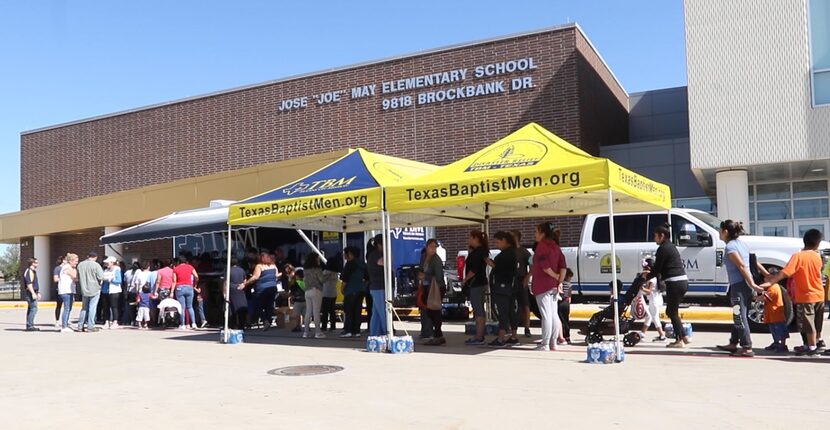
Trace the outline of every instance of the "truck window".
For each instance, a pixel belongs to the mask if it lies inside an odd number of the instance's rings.
[[[616,243],[630,243],[647,242],[651,241],[648,232],[648,215],[620,215],[614,217],[615,235]],[[593,242],[598,243],[610,243],[610,233],[608,217],[599,217],[595,219],[592,235]]]
[[[671,227],[672,235],[672,240],[676,245],[682,240],[684,246],[703,246],[709,241],[707,232],[693,222],[677,215],[672,215],[672,223]],[[650,239],[656,227],[666,223],[667,218],[665,214],[653,214],[649,216],[648,232]]]

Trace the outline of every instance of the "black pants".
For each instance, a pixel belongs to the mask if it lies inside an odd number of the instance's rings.
[[[57,289],[54,290],[56,299],[55,318],[56,322],[61,321],[61,315],[62,305],[63,303],[61,298],[59,294],[57,294]]]
[[[672,323],[676,339],[679,340],[683,338],[685,333],[683,327],[682,321],[679,314],[679,306],[687,291],[688,287],[688,281],[682,281],[666,282],[666,313],[669,317]]]
[[[564,299],[558,302],[558,313],[560,320],[562,324],[562,335],[566,340],[570,340],[570,326],[569,322],[570,306],[570,300],[564,300]]]
[[[513,305],[514,301],[512,295],[502,294],[493,294],[492,297],[493,302],[497,315],[500,330],[504,330],[506,332],[510,332],[512,328],[517,325],[518,321],[515,305]]]
[[[273,321],[275,300],[277,292],[276,286],[271,288],[267,288],[255,291],[254,296],[255,304],[254,313],[251,323],[261,320],[265,324],[269,324]]]
[[[442,310],[433,310],[425,309],[425,311],[428,315],[432,325],[433,337],[438,338],[443,337],[442,326],[442,320],[443,316],[442,314]]]
[[[230,320],[233,328],[236,329],[241,330],[246,328],[248,321],[248,314],[247,307],[241,307],[234,310],[233,315],[233,319]]]
[[[118,322],[119,318],[121,303],[122,293],[112,293],[108,295],[108,300],[107,300],[109,308],[109,318],[105,318],[105,320],[116,322]]]
[[[329,326],[330,321],[330,330],[335,330],[336,322],[336,313],[335,309],[336,301],[336,297],[323,297],[321,307],[321,322],[323,330],[327,330],[327,326]]]
[[[345,316],[344,329],[345,333],[350,334],[360,334],[360,329],[362,317],[362,307],[364,295],[360,293],[355,294],[347,294],[344,298],[344,312]]]

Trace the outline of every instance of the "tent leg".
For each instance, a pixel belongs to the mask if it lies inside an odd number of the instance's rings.
[[[485,309],[487,309],[487,320],[491,322],[496,321],[493,306],[491,293],[492,293],[488,285],[487,294],[485,294]],[[483,232],[485,236],[489,242],[490,236],[490,226],[489,207],[489,203],[485,201],[484,208],[484,222],[483,224],[484,228]],[[489,249],[488,252],[488,258],[489,256]]]
[[[617,357],[620,357],[621,353],[619,310],[619,292],[617,286],[618,277],[617,274],[617,261],[615,239],[614,212],[613,201],[613,192],[609,187],[608,192],[609,234],[610,232],[611,260],[612,284],[612,293],[614,308],[614,346]]]
[[[392,286],[393,282],[393,266],[391,251],[390,219],[388,214],[385,210],[382,215],[384,272],[384,281],[385,289],[384,293],[385,309],[385,314],[387,326],[387,335],[391,338],[394,334],[392,305],[393,301],[393,290]]]
[[[296,229],[296,231],[303,240],[312,250],[312,251],[320,255],[320,259],[323,264],[327,264],[327,260],[317,245],[309,239],[307,235],[300,229]]]
[[[229,337],[229,304],[230,282],[230,277],[232,254],[232,246],[233,242],[232,235],[232,229],[229,224],[227,235],[227,251],[226,274],[225,278],[224,307],[224,343],[228,343]]]

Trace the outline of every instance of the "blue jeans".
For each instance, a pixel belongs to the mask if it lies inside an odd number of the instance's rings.
[[[186,321],[185,312],[189,313],[191,324],[195,325],[195,313],[193,307],[194,291],[192,286],[187,285],[176,286],[176,296],[182,308],[182,312],[180,315],[180,325],[184,326]]]
[[[197,302],[196,313],[199,321],[199,325],[200,324],[207,321],[206,320],[204,309],[204,300],[197,296],[196,299]]]
[[[61,328],[69,328],[69,319],[73,304],[74,298],[73,294],[62,294],[58,296],[62,305],[61,324]]]
[[[26,324],[26,328],[29,329],[34,327],[34,322],[36,315],[38,311],[38,303],[37,298],[32,296],[28,292],[24,293],[24,294],[27,305]]]
[[[749,286],[744,282],[734,284],[730,285],[730,301],[732,306],[733,318],[733,326],[730,340],[730,344],[736,345],[738,344],[743,348],[752,348],[748,318],[748,310],[751,305],[753,298],[753,292]]]
[[[784,344],[789,337],[789,331],[786,324],[783,322],[778,323],[772,323],[768,325],[771,334],[773,338],[774,343],[779,344]]]
[[[96,313],[100,296],[100,292],[99,292],[93,296],[82,296],[82,308],[79,317],[78,324],[80,329],[83,329],[85,325],[87,329],[91,329],[95,328],[95,321]]]
[[[384,290],[369,290],[373,300],[372,307],[372,314],[370,326],[370,336],[381,336],[387,334],[387,320],[385,308],[386,305],[385,300],[385,294]]]

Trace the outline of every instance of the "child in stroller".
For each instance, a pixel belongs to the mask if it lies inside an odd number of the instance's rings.
[[[158,304],[159,314],[159,318],[158,322],[161,327],[178,327],[180,322],[181,309],[181,305],[177,300],[170,298],[165,298]]]
[[[629,331],[633,325],[634,319],[625,317],[625,312],[631,304],[639,292],[644,282],[639,273],[630,286],[623,294],[623,281],[617,280],[617,286],[618,296],[621,292],[622,294],[618,299],[619,307],[618,305],[620,328],[620,333],[623,334],[623,344],[626,346],[633,346],[641,341],[641,333],[638,331]],[[611,295],[609,306],[593,314],[589,320],[587,328],[586,344],[602,342],[604,334],[612,334],[613,330],[609,331],[609,320],[613,325],[614,312],[613,295]],[[609,290],[612,289],[613,283],[609,283]]]

